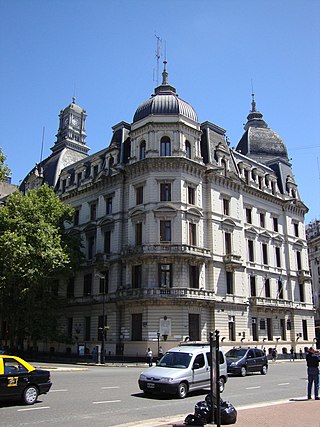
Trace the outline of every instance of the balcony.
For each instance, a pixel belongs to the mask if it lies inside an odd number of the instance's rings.
[[[223,261],[225,265],[226,270],[228,271],[232,271],[244,268],[240,255],[232,254],[228,254],[223,256]]]
[[[248,298],[249,302],[250,305],[255,306],[272,307],[289,308],[293,308],[294,306],[294,302],[289,300],[261,297],[260,297],[253,296]]]
[[[119,298],[132,299],[178,299],[176,298],[185,299],[215,301],[215,295],[214,291],[208,290],[197,289],[187,288],[140,288],[134,289],[130,289],[120,290],[118,294]]]
[[[298,280],[299,284],[301,284],[308,281],[311,281],[311,276],[308,270],[298,270]]]
[[[126,257],[133,256],[166,255],[180,255],[197,257],[204,257],[209,258],[211,257],[210,250],[201,247],[188,245],[184,244],[180,245],[167,243],[169,244],[157,244],[145,245],[133,246],[129,245],[122,249],[122,255]]]

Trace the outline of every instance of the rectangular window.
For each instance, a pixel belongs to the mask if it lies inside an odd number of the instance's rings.
[[[108,197],[106,200],[106,215],[108,215],[112,214],[112,197]]]
[[[263,228],[265,228],[265,213],[260,213],[260,226]]]
[[[94,254],[95,238],[94,236],[88,236],[87,241],[87,246],[88,252],[87,250],[88,259],[90,260],[92,259]]]
[[[84,275],[84,282],[83,295],[86,296],[91,295],[92,289],[92,274],[90,273]]]
[[[297,269],[300,270],[302,269],[301,258],[301,252],[299,251],[296,252],[297,265]]]
[[[268,277],[265,281],[265,294],[266,298],[270,298],[271,296],[270,281],[270,280]]]
[[[265,319],[260,319],[260,330],[265,330],[266,328],[266,324]]]
[[[303,338],[304,341],[307,341],[308,339],[308,335],[307,322],[304,318],[302,321]]]
[[[249,260],[250,262],[254,262],[254,244],[253,240],[248,240],[248,254]]]
[[[159,264],[159,287],[164,288],[171,288],[172,286],[172,264]]]
[[[279,247],[275,247],[276,261],[276,266],[280,268],[281,266],[281,258],[280,249]]]
[[[111,250],[111,231],[109,230],[104,232],[104,251],[106,254],[110,254]]]
[[[256,277],[254,276],[250,276],[250,294],[251,296],[255,296],[257,295],[256,290]]]
[[[132,314],[131,323],[132,337],[131,335],[132,341],[142,341],[142,313],[134,313],[135,314]]]
[[[278,218],[274,217],[273,218],[273,225],[274,231],[278,232]]]
[[[67,298],[71,298],[74,297],[75,278],[73,277],[69,277],[67,285]]]
[[[160,221],[160,241],[163,242],[167,241],[167,242],[171,241],[171,221],[164,220],[166,221]]]
[[[136,245],[142,245],[142,223],[140,222],[135,224],[135,237]]]
[[[225,236],[225,253],[226,255],[230,255],[232,253],[231,242],[231,233],[227,233],[226,231]]]
[[[65,178],[62,182],[62,192],[65,192],[66,188],[67,181]]]
[[[295,223],[293,224],[294,228],[294,233],[295,237],[299,237],[299,224],[297,223]]]
[[[142,286],[142,265],[136,265],[132,267],[132,288],[141,288]]]
[[[196,228],[196,224],[190,223],[189,224],[189,244],[192,246],[196,246],[197,244],[197,237]]]
[[[231,215],[230,214],[230,200],[225,198],[223,200],[223,214],[227,216]]]
[[[195,205],[195,188],[188,186],[188,203],[194,205]]]
[[[246,222],[252,224],[252,209],[250,208],[246,208]]]
[[[91,203],[90,206],[90,219],[91,221],[96,220],[97,214],[97,204],[95,203]]]
[[[246,184],[249,185],[250,178],[249,173],[249,171],[248,170],[244,170],[244,175]]]
[[[227,271],[226,274],[227,294],[234,294],[234,273],[230,271]]]
[[[235,322],[235,316],[230,315],[229,318],[228,327],[229,337],[229,341],[235,341],[236,339]]]
[[[256,317],[252,317],[252,333],[253,341],[258,341],[258,326],[257,319]]]
[[[273,339],[273,331],[272,318],[267,318],[267,337],[268,341],[272,341]]]
[[[85,323],[84,340],[86,341],[90,341],[91,339],[91,317],[85,317]]]
[[[75,226],[79,225],[80,211],[81,210],[77,209],[74,211],[74,215],[73,220],[74,226]]]
[[[300,283],[299,286],[300,302],[305,302],[305,287],[304,283]]]
[[[81,172],[77,174],[77,185],[79,186],[81,184],[82,174]]]
[[[262,246],[263,263],[264,265],[268,265],[268,249],[267,244],[263,243]]]
[[[136,188],[136,204],[138,205],[143,203],[143,186],[141,186]]]
[[[189,268],[189,274],[190,284],[190,288],[194,288],[198,289],[199,287],[199,267],[190,265]]]
[[[171,201],[171,183],[161,183],[160,186],[160,201]]]
[[[286,341],[286,328],[285,319],[281,318],[283,319],[280,319],[280,324],[281,336],[281,340]]]
[[[98,175],[98,171],[99,169],[98,165],[95,165],[93,168],[93,177],[96,177]]]
[[[284,297],[283,287],[283,283],[281,279],[279,279],[278,282],[278,297],[279,299],[283,299]]]
[[[191,341],[200,341],[200,316],[199,314],[195,314],[189,313],[189,337]]]

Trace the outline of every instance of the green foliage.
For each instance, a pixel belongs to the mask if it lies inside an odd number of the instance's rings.
[[[6,205],[0,208],[0,306],[2,318],[8,319],[11,341],[21,341],[27,336],[33,341],[44,337],[48,338],[54,335],[57,325],[57,314],[60,304],[60,300],[53,288],[56,277],[77,267],[80,260],[80,246],[78,237],[65,234],[64,223],[71,221],[74,209],[70,206],[63,204],[50,187],[44,185],[38,189],[29,191],[25,196],[17,191],[8,197]]]
[[[11,173],[11,172],[8,166],[6,165],[5,164],[6,157],[3,152],[0,146],[0,182],[6,181],[9,177]]]

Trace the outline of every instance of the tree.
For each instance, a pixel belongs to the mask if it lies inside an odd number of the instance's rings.
[[[8,197],[6,204],[0,210],[0,301],[1,317],[7,321],[10,346],[21,346],[26,338],[35,345],[36,341],[40,339],[57,339],[59,333],[58,329],[57,314],[61,305],[57,287],[57,278],[62,274],[66,274],[78,265],[81,258],[80,243],[76,236],[70,236],[66,234],[64,224],[71,221],[74,210],[70,205],[63,204],[50,186],[44,185],[38,189],[29,191],[24,195],[17,191]]]
[[[6,181],[9,177],[11,173],[11,172],[8,166],[6,165],[5,164],[6,157],[3,152],[0,146],[0,182],[2,182]]]

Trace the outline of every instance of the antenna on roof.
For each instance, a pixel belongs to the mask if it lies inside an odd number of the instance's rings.
[[[251,91],[252,101],[251,103],[252,107],[251,111],[254,112],[256,111],[256,103],[254,97],[253,79],[251,79]]]
[[[156,81],[157,87],[159,84],[159,63],[161,56],[161,47],[162,39],[158,36],[155,33],[155,36],[157,40],[155,55],[156,59],[156,76],[152,79]]]
[[[40,159],[40,163],[42,162],[43,152],[44,142],[45,128],[43,125],[42,138],[41,148]]]

